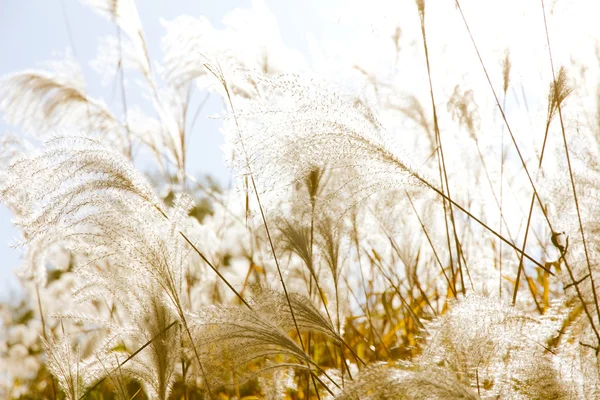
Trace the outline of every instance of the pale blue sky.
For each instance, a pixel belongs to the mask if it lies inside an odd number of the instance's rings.
[[[119,100],[112,87],[103,87],[97,74],[90,68],[89,63],[95,56],[99,37],[115,33],[115,26],[76,0],[0,0],[0,76],[28,68],[41,67],[44,61],[60,58],[73,46],[73,55],[82,66],[88,90],[93,97],[102,97],[113,110],[120,111]],[[146,0],[137,2],[151,57],[159,60],[161,56],[160,39],[164,33],[160,18],[169,20],[183,14],[194,16],[205,15],[218,29],[226,13],[235,8],[251,8],[250,0],[172,0],[168,1]],[[223,141],[218,131],[220,122],[206,118],[222,109],[221,101],[213,97],[206,105],[191,135],[188,171],[197,174],[209,173],[223,183],[228,181],[230,174],[224,165],[220,147]],[[278,20],[282,38],[286,45],[299,50],[307,56],[309,46],[307,38],[308,33],[318,37],[328,28],[325,21],[316,17],[319,0],[287,2],[273,0],[266,3]],[[18,231],[10,224],[11,215],[5,207],[0,204],[0,300],[15,298],[18,285],[11,271],[19,264],[19,250],[10,248],[8,243],[18,237]],[[19,133],[18,129],[3,122],[0,117],[0,135],[9,132]],[[69,29],[73,43],[69,37]]]

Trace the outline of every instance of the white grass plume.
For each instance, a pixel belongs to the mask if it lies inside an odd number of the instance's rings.
[[[142,71],[150,72],[150,61],[143,35],[143,31],[136,5],[134,0],[79,0],[84,4],[88,5],[91,9],[109,20],[114,21],[127,35],[137,49],[136,53],[144,56],[140,60],[143,64]]]
[[[253,295],[251,300],[251,304],[254,310],[286,332],[294,331],[296,324],[301,331],[310,331],[322,333],[336,340],[342,340],[336,332],[330,320],[319,311],[306,296],[296,293],[289,293],[289,303],[284,293],[264,287],[256,285],[251,287]],[[290,311],[290,303],[294,312],[295,322]]]
[[[183,316],[183,278],[188,252],[177,228],[185,222],[192,201],[187,196],[176,196],[171,207],[166,207],[157,197],[148,183],[123,156],[88,138],[76,137],[48,140],[43,153],[15,161],[9,169],[8,178],[1,190],[3,200],[21,198],[26,200],[23,207],[29,211],[17,218],[17,224],[23,229],[29,253],[55,242],[61,242],[73,252],[86,255],[86,262],[78,267],[84,285],[75,293],[80,300],[109,299],[121,309],[126,322],[121,326],[76,314],[60,316],[103,326],[136,349],[158,336],[144,353],[121,368],[123,372],[138,380],[159,399],[168,398],[181,352],[178,329],[166,330],[169,325]],[[107,262],[109,266],[101,267],[99,261]]]
[[[342,177],[330,191],[340,195],[340,190],[362,199],[379,190],[402,188],[410,181],[416,182],[419,174],[412,166],[401,145],[401,133],[393,134],[385,130],[370,111],[361,104],[351,99],[339,96],[313,82],[306,82],[295,76],[283,76],[276,78],[252,76],[261,98],[234,116],[239,125],[239,130],[232,125],[228,128],[238,132],[229,132],[230,143],[236,150],[237,167],[246,173],[249,166],[255,176],[259,190],[286,189],[293,183],[300,182],[315,168],[325,167],[337,176]],[[354,171],[350,176],[344,176],[348,171]]]
[[[79,66],[69,58],[59,62],[52,62],[50,71],[38,70],[26,70],[4,76],[0,80],[0,109],[3,113],[8,123],[20,126],[29,132],[44,133],[61,128],[82,131],[94,132],[103,135],[118,135],[112,140],[122,140],[122,127],[120,123],[103,102],[93,99],[87,94]]]
[[[56,378],[59,386],[63,391],[68,400],[77,400],[84,394],[86,389],[93,385],[97,380],[101,379],[103,375],[102,366],[99,357],[91,357],[85,360],[81,360],[78,351],[73,351],[71,344],[71,339],[69,335],[65,335],[56,340],[44,341],[44,345],[47,356],[46,364],[49,370]],[[109,358],[107,362],[112,367],[113,363]]]
[[[190,317],[194,340],[202,344],[200,357],[207,371],[209,381],[218,385],[230,385],[243,382],[258,375],[262,370],[293,365],[298,368],[306,368],[306,364],[314,364],[294,340],[289,337],[286,332],[265,318],[261,314],[245,308],[221,306],[213,306],[204,308]],[[265,359],[270,362],[265,364]]]
[[[424,368],[406,363],[398,366],[393,366],[381,363],[370,366],[362,371],[355,381],[350,384],[336,399],[369,400],[393,399],[404,400],[424,400],[479,399],[475,392],[468,387],[461,383],[453,373],[442,368],[432,366]]]
[[[529,399],[532,394],[545,393],[550,398],[572,398],[572,383],[563,378],[556,367],[560,361],[559,355],[550,351],[547,342],[561,325],[557,318],[550,319],[530,317],[516,308],[505,305],[497,301],[472,294],[454,304],[448,312],[427,325],[427,344],[422,354],[417,361],[420,365],[438,365],[453,371],[467,385],[478,390],[482,399],[508,397],[518,399]]]

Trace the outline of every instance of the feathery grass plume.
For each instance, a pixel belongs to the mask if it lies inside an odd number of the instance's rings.
[[[4,76],[0,80],[0,109],[9,123],[21,126],[24,130],[37,133],[44,133],[61,128],[96,133],[123,145],[124,133],[120,123],[102,101],[96,100],[88,96],[79,65],[72,60],[68,58],[64,60],[49,63],[50,71],[36,70],[27,70]]]
[[[474,100],[473,91],[471,90],[462,91],[458,84],[454,89],[454,91],[448,102],[447,107],[453,118],[458,120],[459,125],[465,127],[473,139],[477,140],[476,135],[479,128],[478,106]]]
[[[65,335],[56,340],[43,341],[47,354],[47,360],[46,364],[51,373],[56,377],[59,385],[68,400],[79,400],[86,390],[102,377],[102,367],[95,356],[87,360],[81,360],[78,352],[73,352],[71,345],[71,338],[67,335]],[[108,358],[107,362],[111,363],[110,358]]]
[[[200,77],[206,76],[208,72],[203,65],[207,60],[207,51],[211,52],[216,43],[212,43],[217,39],[214,34],[212,25],[205,17],[195,18],[187,16],[180,16],[172,21],[161,21],[166,30],[166,34],[161,41],[161,46],[165,55],[163,60],[165,68],[164,76],[167,82],[174,87],[180,87],[187,83]]]
[[[74,313],[62,313],[54,316],[63,320],[69,320],[106,329],[107,333],[102,347],[106,353],[116,356],[119,361],[132,355],[133,351],[150,342],[143,352],[118,367],[118,371],[107,368],[106,374],[110,376],[117,372],[132,380],[137,381],[145,388],[145,392],[159,399],[167,399],[177,376],[176,372],[180,361],[180,330],[170,326],[178,317],[177,312],[165,304],[163,288],[159,286],[145,274],[141,274],[126,263],[111,266],[109,270],[94,270],[90,268],[79,270],[83,283],[74,293],[74,297],[80,302],[98,302],[111,300],[112,304],[110,316],[105,319]]]
[[[337,290],[343,265],[343,261],[341,257],[342,246],[342,237],[343,235],[340,230],[328,216],[324,216],[321,214],[316,230],[319,238],[316,242],[320,247],[323,258],[324,258],[329,269],[335,286]]]
[[[314,207],[317,200],[320,194],[323,190],[323,183],[326,172],[326,168],[321,167],[316,167],[309,170],[309,173],[305,177],[303,181],[308,193],[310,200],[312,206]]]
[[[297,391],[298,387],[294,379],[294,371],[290,368],[280,368],[273,370],[269,375],[265,370],[258,379],[261,386],[265,400],[286,400],[288,391]]]
[[[137,347],[163,332],[171,322],[184,319],[182,295],[184,270],[187,256],[178,230],[191,206],[191,200],[186,196],[177,196],[170,208],[165,207],[142,176],[119,154],[90,139],[89,138],[58,138],[48,141],[43,154],[14,162],[9,171],[9,179],[1,191],[4,199],[25,193],[30,213],[16,220],[26,234],[26,244],[44,244],[47,239],[61,240],[74,252],[88,255],[90,261],[81,268],[88,268],[94,262],[105,259],[117,267],[116,271],[100,271],[94,275],[83,275],[90,280],[80,292],[98,298],[101,293],[119,303],[131,318],[132,327],[126,331]],[[180,354],[177,336],[169,332],[163,339],[153,342],[147,363],[133,361],[127,369],[160,398],[167,398],[174,378],[174,370]],[[136,372],[135,367],[142,368],[143,372]],[[131,294],[132,287],[138,289]]]
[[[9,167],[17,160],[25,157],[33,151],[32,146],[28,143],[15,135],[9,134],[3,136],[0,142],[0,188],[3,187],[10,178]],[[45,286],[46,274],[45,255],[51,246],[52,238],[48,244],[35,246],[26,253],[26,261],[21,267],[18,272],[21,277],[27,280],[33,280],[41,287]],[[22,193],[9,199],[1,199],[15,217],[27,215],[31,210],[23,206],[25,199],[25,193]]]
[[[8,168],[16,159],[24,157],[27,153],[32,151],[33,147],[16,134],[6,133],[0,139],[0,184],[6,179],[6,175]]]
[[[564,380],[555,365],[560,361],[559,356],[550,352],[546,344],[560,327],[560,322],[558,318],[540,320],[530,317],[518,310],[489,299],[475,295],[470,295],[458,302],[444,315],[439,317],[427,325],[427,344],[422,354],[416,362],[422,365],[438,365],[455,372],[461,381],[478,390],[482,398],[497,398],[497,396],[526,399],[532,393],[550,393],[557,396],[552,398],[571,398],[572,383]]]
[[[504,96],[506,99],[507,92],[510,85],[510,81],[512,65],[510,54],[510,50],[509,52],[508,48],[505,52],[504,58],[502,59],[501,63],[503,82],[503,90]]]
[[[213,306],[206,307],[191,315],[190,327],[193,339],[203,345],[199,351],[201,360],[207,372],[207,377],[213,386],[222,385],[228,386],[243,382],[256,376],[262,371],[278,367],[292,367],[306,369],[307,365],[315,365],[303,351],[286,333],[267,318],[263,318],[263,312],[256,312],[245,308],[226,306]]]
[[[253,293],[251,304],[254,310],[268,320],[286,332],[290,332],[296,329],[290,310],[290,306],[284,293],[261,286],[255,285],[251,287]],[[301,331],[308,331],[319,332],[337,340],[341,340],[330,320],[321,314],[308,298],[298,293],[289,293],[289,300],[294,312],[295,319],[298,327]]]
[[[333,290],[337,287],[340,278],[342,263],[340,255],[344,233],[344,219],[337,218],[344,213],[345,205],[340,202],[326,201],[331,197],[330,186],[336,186],[340,173],[332,173],[325,168],[316,167],[310,169],[306,176],[294,185],[293,194],[278,205],[279,209],[274,214],[279,233],[279,237],[276,241],[282,250],[298,257],[309,272],[308,277],[303,273],[310,298],[317,291],[322,290],[324,294],[328,294],[333,279]],[[322,266],[324,264],[329,268],[330,276]]]
[[[337,333],[341,335],[343,327],[342,317],[342,311],[340,308],[340,297],[345,296],[341,292],[340,282],[344,261],[340,253],[346,248],[342,243],[343,234],[338,226],[333,222],[331,218],[321,213],[319,217],[319,221],[317,225],[318,240],[316,242],[319,247],[331,274],[333,281],[333,287],[335,294],[335,313]]]
[[[144,55],[140,62],[144,64],[143,71],[149,73],[151,69],[150,64],[150,60],[143,35],[143,31],[141,23],[134,0],[80,0],[82,4],[86,5],[102,16],[116,23],[118,27],[124,31],[130,39],[137,50],[137,54]]]
[[[370,400],[396,399],[403,400],[423,400],[434,399],[439,400],[462,399],[478,399],[477,394],[467,386],[460,382],[453,373],[443,368],[432,366],[422,367],[408,363],[401,363],[397,365],[390,365],[383,363],[376,363],[361,371],[355,382],[351,383],[335,399]]]
[[[90,228],[96,220],[102,226],[107,220],[101,215],[106,210],[106,217],[120,213],[122,217],[116,217],[117,226],[124,225],[123,216],[133,213],[137,210],[147,210],[160,205],[159,201],[141,175],[131,168],[119,153],[109,149],[94,140],[81,137],[58,137],[47,141],[45,149],[42,153],[27,156],[15,161],[8,169],[6,178],[0,189],[0,197],[5,204],[18,204],[19,211],[15,217],[15,222],[24,232],[24,244],[28,245],[31,265],[41,264],[34,257],[43,257],[44,252],[53,244],[64,240],[68,242],[76,239],[76,233],[86,234],[90,238],[94,237]],[[106,227],[112,232],[116,227]]]
[[[281,236],[278,241],[283,248],[287,251],[295,254],[300,257],[313,276],[315,274],[313,266],[313,250],[311,244],[311,233],[310,226],[305,225],[300,222],[289,219],[284,219],[279,222],[279,231]]]
[[[402,187],[419,175],[409,162],[400,145],[400,138],[385,131],[374,115],[362,105],[335,94],[320,86],[317,82],[305,81],[295,76],[283,76],[276,78],[252,76],[262,97],[250,107],[236,115],[241,131],[241,137],[237,134],[229,134],[231,143],[238,154],[243,154],[243,145],[260,190],[279,189],[288,189],[293,182],[300,181],[316,167],[323,167],[340,177],[350,169],[355,173],[336,182],[336,187],[330,187],[332,196],[348,193],[362,200],[378,190]],[[236,157],[240,171],[246,171],[246,165],[240,163],[243,157]]]
[[[593,138],[587,137],[579,131],[569,139],[569,146],[574,184],[578,194],[578,200],[581,213],[581,227],[578,219],[572,196],[570,177],[564,173],[546,174],[544,181],[545,188],[553,200],[547,212],[556,222],[553,247],[549,250],[559,268],[565,299],[579,312],[573,315],[570,338],[584,347],[577,350],[582,360],[581,364],[596,363],[596,348],[597,338],[593,330],[599,323],[595,308],[592,281],[596,286],[596,291],[600,290],[598,283],[598,277],[600,266],[600,258],[597,254],[600,250],[600,226],[597,219],[600,211],[598,204],[600,197],[600,164],[598,160],[598,151]],[[556,159],[556,168],[560,171],[567,170],[563,149],[558,148]],[[588,267],[581,235],[582,227],[584,231],[589,254],[588,258],[590,263]],[[589,385],[598,389],[597,379],[585,378]],[[560,268],[564,262],[568,268]],[[586,372],[589,377],[597,376]]]
[[[20,197],[29,211],[28,215],[19,216],[15,223],[25,231],[27,241],[37,237],[45,236],[50,232],[65,235],[70,233],[67,229],[74,229],[84,224],[87,217],[93,218],[104,211],[130,213],[140,206],[143,211],[151,207],[164,214],[160,201],[143,177],[117,152],[94,140],[80,136],[78,137],[56,137],[47,141],[43,152],[16,161],[9,167],[8,178],[1,188],[2,199],[7,202]]]
[[[572,93],[572,88],[568,85],[566,71],[564,67],[561,67],[559,70],[554,82],[550,83],[550,88],[548,96],[548,120],[550,121],[556,116],[558,112],[558,108],[564,106],[564,102],[568,96]]]
[[[313,227],[309,224],[292,217],[278,219],[279,231],[279,235],[277,242],[284,252],[290,255],[298,257],[308,272],[308,278],[306,278],[306,273],[303,268],[295,271],[304,277],[307,292],[312,296],[315,289],[321,299],[326,295],[323,283],[322,275],[318,266],[317,255],[313,246],[314,236]]]
[[[275,17],[263,0],[254,0],[251,5],[251,9],[235,9],[222,20],[223,29],[214,28],[206,17],[195,18],[187,16],[180,16],[170,21],[161,21],[167,32],[160,43],[165,55],[164,60],[166,81],[175,88],[193,80],[202,88],[208,88],[224,95],[221,85],[216,84],[204,66],[208,61],[218,63],[228,77],[229,91],[243,98],[252,98],[256,82],[247,79],[234,80],[233,70],[246,69],[256,70],[268,75],[275,75],[300,69],[305,63],[304,58],[300,52],[290,49],[283,43]]]

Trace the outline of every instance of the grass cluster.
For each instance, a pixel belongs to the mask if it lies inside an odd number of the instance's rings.
[[[495,53],[481,46],[472,19],[457,0],[441,4],[419,0],[402,4],[403,15],[380,50],[391,69],[358,63],[343,71],[333,60],[323,72],[316,66],[300,72],[285,64],[294,54],[276,41],[249,43],[252,31],[273,21],[262,1],[231,14],[223,29],[216,29],[204,18],[181,17],[166,23],[161,64],[151,60],[134,0],[84,1],[116,25],[118,35],[103,40],[95,66],[117,65],[111,78],[122,89],[119,112],[87,93],[78,64],[71,59],[50,63],[47,70],[20,71],[0,79],[0,109],[6,120],[22,128],[23,135],[3,135],[0,156],[0,199],[12,212],[24,255],[19,273],[25,295],[20,303],[3,304],[0,343],[0,395],[10,398],[93,399],[592,399],[600,397],[600,334],[598,202],[600,193],[599,116],[589,111],[590,66],[583,59],[580,77],[554,61],[551,25],[562,5],[541,1],[533,13],[542,34],[536,45],[548,52],[532,61],[547,67],[546,80],[530,98],[524,94],[528,70],[505,49]],[[189,140],[197,115],[192,99],[199,93],[219,96],[223,103],[224,152],[237,177],[228,189],[189,173]],[[452,44],[459,36],[468,71],[456,82],[439,71],[455,68],[446,54],[437,50],[441,39],[438,23],[442,13],[448,20]],[[136,86],[148,100],[148,111],[128,104],[125,71],[137,77]],[[142,158],[153,160],[144,173],[134,165]],[[328,78],[327,68],[333,69],[347,80]]]

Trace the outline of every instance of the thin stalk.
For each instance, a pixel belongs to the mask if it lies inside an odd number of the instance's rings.
[[[480,53],[460,4],[459,0],[454,0],[457,8],[458,9],[476,53],[481,65],[487,81],[503,120],[506,126],[525,173],[534,192],[534,195],[540,205],[541,208],[549,226],[552,229],[550,221],[544,208],[543,203],[536,188],[533,180],[530,174],[523,156],[517,143],[503,108],[500,103],[499,99],[493,86],[491,80]],[[538,262],[536,265],[541,266]],[[521,250],[520,253],[524,253]]]
[[[43,337],[46,342],[48,342],[46,331],[46,328],[44,316],[42,309],[42,307],[39,290],[37,283],[35,285],[37,299],[38,309],[39,309],[42,328]],[[51,376],[51,382],[53,397],[55,400],[58,399],[55,385],[53,376]]]
[[[424,48],[427,71],[433,115],[434,125],[434,129],[436,137],[438,152],[438,160],[439,168],[443,173],[443,181],[441,178],[441,184],[442,192],[444,192],[444,183],[449,197],[451,197],[450,189],[448,183],[447,171],[439,127],[431,74],[430,62],[427,41],[425,25],[425,15],[424,2],[417,1],[419,12],[420,22]],[[452,225],[457,252],[460,252],[459,247],[459,242],[452,206],[448,206],[448,212],[446,206],[446,201],[443,200],[445,215],[450,217]],[[459,256],[457,259],[463,294],[465,293],[464,277],[462,271],[462,264]],[[448,231],[447,220],[446,223],[446,230],[451,266],[454,275],[454,270],[452,258],[452,251],[450,243],[450,236]],[[453,291],[456,292],[456,287]],[[453,276],[453,283],[455,281]]]
[[[440,267],[441,271],[447,282],[449,288],[452,292],[453,296],[456,297],[456,292],[447,275],[435,248],[435,247],[419,215],[409,194],[406,190],[405,193],[417,218],[422,229],[434,254],[435,258],[437,262]]]
[[[312,299],[312,284],[313,280],[312,261],[313,241],[313,237],[314,209],[314,202],[312,202],[311,216],[310,235],[310,244],[309,253],[311,266],[307,266],[309,270],[309,299]],[[309,331],[307,335],[307,353],[309,357],[312,357],[311,347],[312,337],[312,332]],[[321,295],[322,302],[326,310],[327,310],[326,304],[322,297],[322,293],[320,292],[320,288],[317,289]],[[306,391],[310,398],[310,389],[309,382],[307,383]],[[317,396],[319,395],[314,380],[313,376],[311,375],[313,385],[315,386],[315,392],[317,392]]]
[[[179,233],[192,248],[201,258],[217,275],[227,286],[245,306],[252,310],[252,308],[250,305],[243,297],[229,282],[219,271],[205,256],[188,238],[184,233],[180,231]]]
[[[505,159],[504,136],[504,131],[502,128],[501,135],[501,152],[500,175],[500,180],[499,207],[500,219],[504,221],[503,208],[503,201],[504,163]],[[502,299],[502,278],[503,248],[503,243],[499,240],[499,298]],[[503,108],[505,108],[506,96],[506,89],[505,89],[503,101]],[[499,228],[499,232],[502,236],[502,223],[501,222]]]
[[[557,101],[557,108],[560,122],[563,141],[567,162],[572,190],[577,213],[579,226],[584,249],[594,302],[598,318],[600,319],[600,308],[596,289],[591,267],[582,221],[577,192],[572,169],[562,113],[561,101]],[[557,92],[556,78],[552,54],[547,23],[544,2],[541,0],[542,11],[544,20],[545,31],[553,79],[555,92]],[[598,344],[600,347],[600,337],[598,337],[599,342]],[[584,302],[584,308],[587,308]]]
[[[360,253],[360,247],[358,239],[358,232],[356,223],[356,219],[353,221],[353,243],[355,247],[357,256],[357,260],[359,268],[363,293],[365,297],[365,304],[366,314],[370,328],[371,338],[374,346],[375,344],[375,336],[371,313],[369,303],[369,297],[366,286],[363,269]],[[346,283],[347,287],[352,291],[349,286],[347,282]],[[357,298],[357,303],[360,304],[360,303]],[[375,354],[375,358],[377,359],[377,354]],[[356,215],[354,217],[356,218]]]
[[[167,326],[164,330],[156,335],[130,355],[122,362],[117,365],[113,370],[111,374],[116,371],[142,351],[148,346],[160,337],[165,333],[179,321],[174,321]],[[83,400],[90,393],[104,381],[107,377],[105,376],[99,380],[82,395],[78,400]]]
[[[375,330],[371,321],[370,317],[366,311],[365,307],[362,306],[356,295],[350,286],[346,278],[344,276],[344,280],[349,291],[352,296],[368,321],[371,334],[371,339],[374,349],[376,347],[375,337],[376,335],[381,345],[391,359],[393,356],[390,350],[385,343],[380,333]],[[358,337],[364,338],[364,335],[356,329],[353,324],[350,324],[350,327],[357,333]],[[375,356],[376,361],[378,358],[376,350],[372,350]]]
[[[133,157],[132,152],[132,145],[131,134],[128,122],[128,112],[126,96],[125,85],[124,71],[122,51],[122,35],[121,28],[115,20],[115,24],[117,29],[118,46],[119,56],[118,66],[119,64],[119,72],[121,95],[124,123],[126,131],[127,147],[127,153],[130,160]]]
[[[535,194],[532,194],[526,227],[523,241],[522,250],[525,251],[528,237],[528,234],[532,217],[535,200]],[[544,138],[540,155],[538,166],[538,174],[541,169],[547,141],[551,119],[549,114],[548,116],[545,129]],[[521,271],[523,270],[523,257],[521,252],[515,284],[512,301],[513,306],[516,304],[517,296],[520,280]]]
[[[183,387],[184,385],[183,390],[184,400],[188,399],[187,389],[186,376],[186,369],[184,353],[184,349],[183,340],[180,339],[180,346],[182,352],[181,359],[182,375]],[[180,324],[180,337],[181,339],[181,326]]]
[[[179,306],[180,312],[180,317],[184,327],[186,331],[196,358],[199,364],[204,382],[205,380],[206,387],[208,391],[209,398],[212,399],[213,397],[209,382],[206,376],[206,372],[203,365],[201,361],[195,345],[185,317],[182,312]]]
[[[261,216],[272,254],[275,262],[279,277],[290,311],[294,323],[301,347],[305,351],[304,345],[301,334],[290,299],[288,291],[284,281],[279,262],[274,246],[262,204],[252,172],[239,127],[238,121],[235,115],[235,110],[227,83],[222,75],[217,75],[208,65],[204,65],[220,82],[225,90],[229,105],[233,115],[236,126],[236,129],[241,143],[250,180],[254,191]],[[311,376],[318,397],[319,395],[315,380],[314,373],[311,372]],[[328,391],[329,391],[329,387],[325,386]]]
[[[313,197],[311,195],[311,209],[310,232],[310,247],[309,249],[311,266],[309,268],[309,298],[312,298],[312,283],[314,274],[312,270],[313,264],[312,255],[313,257],[313,250],[314,228],[314,220],[315,202]],[[323,297],[323,295],[319,287],[317,287],[321,300],[329,318],[332,323],[331,318],[327,309],[327,306]],[[309,330],[307,337],[308,344],[307,345],[308,349],[308,353],[312,358],[311,351],[311,346],[312,334]],[[315,282],[318,282],[316,278],[315,276]]]
[[[525,172],[534,191],[534,195],[538,202],[550,229],[553,232],[552,226],[543,204],[532,179],[522,155],[518,146],[503,109],[500,104],[499,100],[488,73],[480,53],[458,0],[454,0],[464,23],[479,60],[502,117],[509,133]],[[595,335],[600,343],[600,334],[596,328],[592,318],[587,309],[580,290],[576,284],[575,286],[578,296],[584,305],[584,309],[594,331]],[[572,272],[565,258],[565,265],[573,282],[576,282]],[[536,262],[536,264],[546,271],[553,275],[546,267],[542,267],[541,264]],[[521,254],[525,254],[524,252],[519,249]],[[597,307],[598,311],[600,315],[600,309]],[[513,244],[512,248],[517,248]],[[502,240],[507,242],[503,237]]]
[[[409,312],[411,316],[420,328],[424,329],[425,328],[420,319],[401,293],[398,287],[394,283],[390,277],[384,272],[383,267],[376,262],[372,263],[378,268],[381,273],[386,279],[394,290],[398,296],[402,303]]]
[[[449,202],[455,207],[487,230],[519,253],[532,262],[537,266],[549,273],[550,275],[555,276],[555,274],[551,271],[548,268],[520,249],[513,243],[507,239],[503,236],[499,234],[492,228],[478,218],[476,217],[459,204],[447,196],[440,190],[428,182],[428,181],[416,174],[411,175],[420,182],[440,196],[444,198]]]

